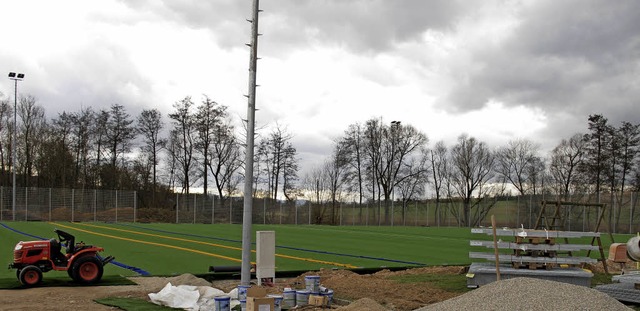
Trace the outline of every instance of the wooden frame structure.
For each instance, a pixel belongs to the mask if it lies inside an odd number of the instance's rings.
[[[541,208],[537,219],[535,223],[534,229],[565,230],[565,225],[566,221],[564,218],[564,208],[569,210],[573,207],[578,207],[599,208],[596,223],[592,231],[597,233],[600,232],[600,227],[605,216],[606,204],[594,203],[566,202],[562,201],[541,201]],[[592,247],[596,242],[601,257],[597,260],[602,262],[605,273],[609,275],[600,235],[592,237],[591,245]],[[548,205],[552,205],[553,211],[549,212],[548,209]],[[590,255],[591,249],[587,253],[587,257]]]

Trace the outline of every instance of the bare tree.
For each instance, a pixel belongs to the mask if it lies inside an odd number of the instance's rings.
[[[314,203],[316,207],[312,210],[312,214],[315,224],[322,224],[330,204],[328,204],[330,201],[332,196],[329,187],[330,182],[328,176],[326,168],[326,162],[321,166],[312,168],[310,172],[305,175],[302,181],[302,186],[305,190],[306,195],[309,200]]]
[[[216,128],[221,126],[226,116],[226,106],[220,105],[206,96],[197,108],[194,121],[197,134],[196,147],[198,152],[202,155],[202,167],[201,172],[203,179],[203,189],[204,193],[208,193],[208,172],[211,165],[211,146],[214,142],[215,136],[218,131]],[[224,187],[222,186],[218,186],[218,190]]]
[[[431,166],[432,177],[435,194],[436,207],[435,208],[436,222],[439,227],[440,223],[440,218],[442,214],[440,209],[440,205],[443,194],[447,194],[449,192],[443,193],[444,188],[449,182],[449,176],[451,169],[448,154],[448,150],[444,142],[445,141],[439,141],[429,152],[429,159]]]
[[[137,130],[139,134],[141,134],[143,139],[141,148],[141,152],[144,157],[139,159],[141,169],[144,168],[150,169],[152,173],[147,175],[151,175],[152,190],[155,194],[157,187],[157,167],[159,163],[159,152],[166,147],[167,142],[166,138],[160,137],[160,133],[164,126],[162,119],[162,115],[158,109],[148,109],[142,111],[137,120]],[[148,180],[144,182],[148,184]]]
[[[459,194],[463,201],[463,209],[462,214],[457,217],[461,225],[475,226],[485,217],[490,207],[481,207],[480,203],[488,193],[489,188],[484,186],[493,178],[494,162],[495,156],[489,149],[484,142],[479,142],[474,138],[464,134],[458,137],[458,143],[451,149],[452,171],[451,177],[455,191]],[[472,210],[476,212],[472,215]],[[478,199],[473,200],[474,196]]]
[[[569,140],[563,139],[559,145],[552,150],[551,155],[550,172],[555,182],[558,195],[567,200],[576,181],[579,173],[578,169],[583,163],[585,155],[585,142],[581,134],[574,134]]]
[[[420,153],[414,157],[410,157],[403,165],[398,175],[405,176],[398,184],[402,206],[402,217],[403,225],[406,225],[406,211],[408,202],[420,196],[424,195],[429,179],[430,170],[429,161],[429,152],[426,148],[422,148]]]
[[[172,142],[175,153],[175,160],[180,170],[180,174],[176,176],[180,179],[183,193],[188,194],[191,184],[190,178],[195,168],[194,154],[196,129],[195,130],[194,116],[191,111],[193,104],[190,97],[186,97],[173,105],[175,112],[169,114],[174,126],[172,130],[172,138],[176,140]]]
[[[290,142],[293,136],[287,133],[286,130],[277,125],[269,135],[269,137],[261,140],[257,153],[261,156],[261,160],[264,164],[267,180],[268,198],[276,199],[280,190],[283,190],[283,194],[287,200],[291,200],[287,192],[297,177],[297,166],[296,151]],[[284,185],[282,189],[279,188],[281,181]]]
[[[529,189],[533,188],[533,185],[529,184],[530,178],[529,174],[533,173],[532,168],[535,164],[539,147],[530,140],[522,139],[516,139],[508,142],[507,146],[499,148],[496,155],[496,173],[504,177],[521,195],[527,194]]]
[[[624,193],[627,189],[627,181],[636,164],[635,160],[640,153],[640,124],[635,125],[628,122],[622,122],[622,125],[617,129],[614,134],[619,145],[617,158],[618,159],[619,170],[617,175],[613,175],[612,178],[618,181],[620,185],[618,199],[618,206],[622,206],[623,204]],[[616,215],[616,223],[619,223],[621,215],[621,208],[618,208]],[[631,208],[631,212],[633,215],[633,205]]]
[[[357,191],[358,195],[358,202],[360,206],[362,206],[364,195],[365,169],[364,146],[364,135],[361,124],[357,123],[348,126],[343,138],[336,143],[342,145],[339,147],[345,155],[344,156],[348,166],[349,184],[352,190]],[[362,208],[360,211],[362,217]]]
[[[345,190],[344,187],[348,179],[347,171],[348,169],[347,150],[343,149],[344,145],[342,144],[336,144],[331,156],[325,163],[323,167],[325,180],[330,198],[331,212],[331,224],[338,224],[338,211],[342,197],[342,192]]]
[[[588,126],[590,133],[584,135],[584,139],[587,143],[585,146],[586,149],[584,165],[581,167],[586,175],[589,183],[595,186],[595,192],[598,204],[600,201],[601,190],[604,179],[604,171],[609,160],[609,155],[606,151],[607,145],[611,143],[611,128],[606,118],[599,114],[597,115],[590,115],[588,119],[589,123]]]
[[[379,180],[383,193],[385,201],[385,223],[390,223],[390,204],[395,187],[406,179],[413,176],[406,171],[402,171],[412,160],[412,158],[415,154],[420,152],[421,148],[425,147],[428,141],[426,135],[420,132],[411,125],[403,125],[399,122],[392,122],[390,126],[383,126],[380,154],[380,160],[376,175],[379,176]],[[416,172],[411,173],[416,175]]]
[[[23,183],[25,186],[29,186],[29,179],[33,176],[34,162],[35,156],[42,143],[41,138],[46,126],[46,121],[44,117],[44,109],[40,106],[36,106],[36,99],[31,96],[27,96],[20,99],[20,104],[18,108],[18,115],[22,123],[22,139],[23,143],[22,156],[24,163],[22,163],[22,172],[24,180]]]
[[[214,125],[214,133],[210,148],[211,159],[209,162],[208,168],[214,178],[219,197],[223,200],[224,194],[223,190],[227,189],[227,195],[231,196],[237,187],[240,180],[237,173],[242,164],[242,156],[239,143],[233,132],[233,127],[228,123]]]
[[[12,115],[13,109],[7,97],[6,99],[0,99],[0,185],[9,185],[9,165],[11,161],[10,157],[12,133],[11,124],[12,126]],[[3,95],[0,91],[0,98]]]

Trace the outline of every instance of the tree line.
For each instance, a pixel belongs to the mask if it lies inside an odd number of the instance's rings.
[[[17,177],[16,186],[23,187],[77,188],[84,189],[121,189],[143,191],[151,193],[176,191],[188,194],[193,187],[202,187],[204,193],[213,193],[223,199],[238,193],[238,185],[243,179],[243,136],[238,134],[232,123],[227,106],[218,103],[206,96],[199,102],[195,102],[188,96],[174,103],[171,112],[165,116],[157,109],[146,109],[136,116],[131,116],[123,105],[113,103],[109,109],[95,110],[88,106],[72,112],[63,111],[49,121],[45,117],[45,111],[33,96],[20,97],[15,112],[17,124],[13,122],[14,116],[13,101],[0,95],[0,186],[11,186],[14,170]],[[278,125],[274,130],[258,140],[255,163],[256,167],[255,181],[256,195],[275,198],[278,193],[284,193],[285,197],[291,200],[297,174],[296,150],[290,142],[292,135]],[[15,164],[13,160],[14,145],[16,154]],[[17,139],[13,141],[14,128]]]
[[[332,153],[320,164],[299,179],[299,161],[292,134],[278,123],[267,131],[259,129],[254,162],[254,196],[293,202],[304,199],[326,206],[318,215],[318,222],[337,223],[339,202],[380,205],[380,219],[388,223],[395,203],[402,211],[403,218],[408,201],[430,198],[435,201],[438,210],[441,202],[456,200],[462,203],[462,210],[448,210],[463,225],[476,226],[488,213],[496,197],[511,193],[526,195],[548,194],[564,200],[576,194],[595,195],[594,201],[601,202],[603,194],[623,205],[622,192],[640,190],[640,126],[626,121],[615,127],[602,114],[588,116],[586,133],[579,133],[564,139],[547,154],[542,154],[539,144],[527,139],[515,139],[495,148],[468,134],[461,134],[453,143],[439,141],[430,146],[428,136],[412,125],[394,121],[388,123],[380,117],[349,125],[340,137],[335,138]],[[175,102],[166,116],[157,109],[146,109],[136,116],[129,115],[123,105],[113,104],[110,108],[96,111],[89,106],[74,112],[64,111],[51,120],[45,119],[44,109],[33,96],[20,97],[17,107],[17,126],[14,126],[12,101],[0,96],[0,186],[12,185],[11,177],[15,169],[18,187],[35,187],[138,190],[152,193],[177,191],[188,194],[193,187],[201,187],[204,193],[213,193],[222,199],[239,194],[244,171],[244,132],[234,127],[227,107],[205,96],[198,103],[188,96]],[[13,129],[17,128],[16,163],[12,159]],[[610,221],[615,222],[621,215],[610,215]]]
[[[498,197],[506,195],[535,195],[544,194],[559,200],[567,200],[578,195],[592,196],[589,200],[601,203],[603,194],[609,195],[608,202],[634,205],[638,202],[623,202],[624,191],[640,191],[640,125],[624,121],[617,127],[609,123],[606,117],[597,114],[588,116],[587,131],[564,139],[547,154],[543,154],[539,145],[528,139],[515,139],[494,149],[469,134],[461,134],[451,146],[441,140],[430,146],[427,136],[413,126],[394,121],[387,124],[382,118],[375,118],[348,126],[343,135],[335,141],[332,154],[303,179],[301,186],[309,199],[325,206],[320,217],[327,217],[334,223],[338,206],[345,201],[380,205],[379,217],[389,224],[390,209],[395,202],[402,211],[403,222],[408,201],[427,198],[426,191],[430,191],[429,197],[435,201],[437,216],[441,203],[455,200],[462,203],[462,209],[447,209],[463,226],[477,226],[485,218]],[[621,218],[619,209],[609,214],[609,226],[615,226]]]

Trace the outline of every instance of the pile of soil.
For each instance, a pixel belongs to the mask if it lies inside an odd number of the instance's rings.
[[[277,279],[273,287],[268,287],[267,292],[273,294],[282,294],[284,288],[305,289],[305,276],[318,274],[322,286],[333,290],[336,302],[331,308],[335,310],[356,311],[370,310],[374,311],[391,310],[405,311],[418,309],[422,307],[432,310],[447,310],[452,300],[459,304],[453,308],[458,310],[471,309],[478,309],[478,302],[517,300],[525,296],[540,297],[525,294],[534,287],[550,291],[545,295],[551,297],[557,293],[561,294],[559,300],[565,300],[568,294],[581,293],[572,300],[584,303],[584,296],[596,297],[593,303],[619,307],[617,301],[601,295],[595,290],[583,287],[565,288],[568,284],[553,282],[540,285],[537,281],[512,279],[488,284],[463,295],[459,292],[449,292],[435,287],[426,282],[416,283],[401,283],[390,279],[394,276],[432,274],[440,275],[451,274],[462,274],[466,272],[466,267],[430,267],[396,271],[383,270],[377,273],[361,275],[347,270],[324,270],[309,272],[295,278]],[[210,282],[187,273],[174,277],[134,277],[130,279],[139,285],[113,286],[62,287],[47,287],[13,290],[0,290],[0,295],[4,306],[11,306],[10,310],[32,310],[41,308],[45,302],[48,310],[66,311],[74,309],[98,311],[115,309],[95,303],[94,299],[109,297],[128,297],[149,300],[148,293],[158,293],[169,281],[172,285],[212,286],[227,293],[238,286],[240,280],[218,280]],[[322,308],[305,307],[297,310],[323,310]]]

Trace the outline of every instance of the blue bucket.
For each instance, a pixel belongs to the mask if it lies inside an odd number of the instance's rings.
[[[305,276],[305,282],[306,290],[310,291],[310,293],[315,294],[319,293],[320,281],[320,276],[314,275],[312,276]]]
[[[296,303],[296,291],[292,289],[285,289],[283,292],[283,300],[282,307],[289,309],[295,307]]]
[[[252,286],[246,285],[238,285],[237,290],[238,288],[238,295],[237,299],[240,301],[246,301],[247,289],[251,287]]]
[[[214,297],[214,306],[216,311],[230,311],[230,299],[232,299],[228,296],[217,296],[219,297]]]
[[[282,295],[268,295],[268,297],[270,297],[274,298],[274,311],[281,311],[282,306],[284,298]]]
[[[303,306],[308,305],[310,292],[309,290],[297,290],[296,293],[296,304],[299,306]]]

